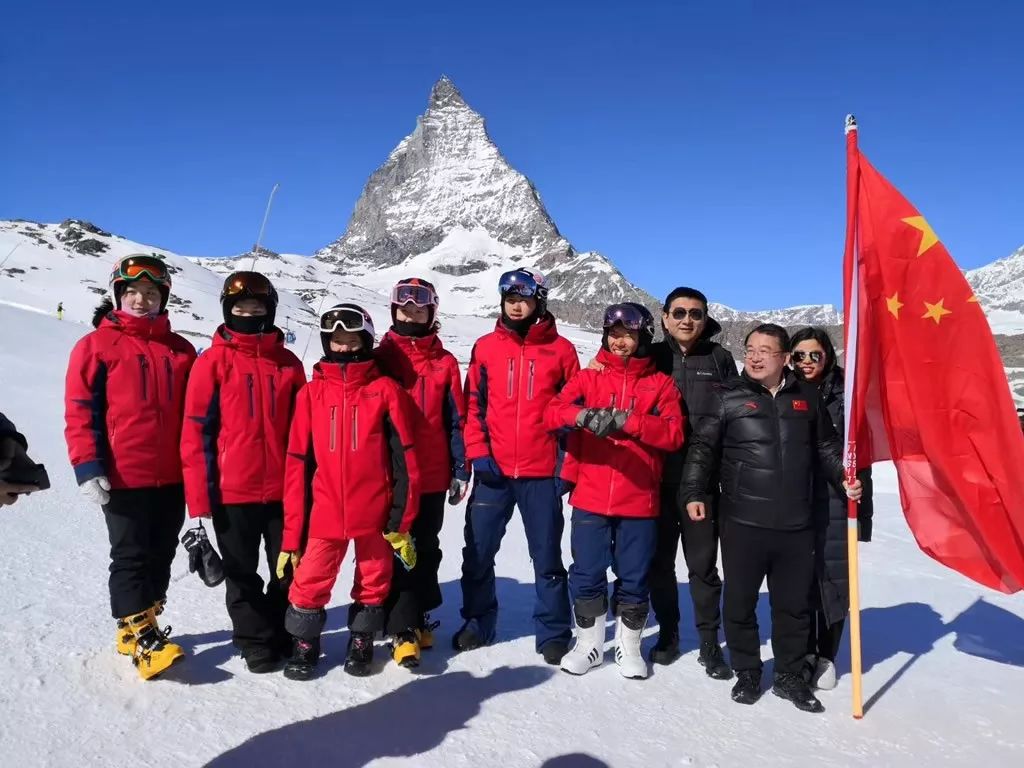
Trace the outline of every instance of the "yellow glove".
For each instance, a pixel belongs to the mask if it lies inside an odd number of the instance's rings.
[[[293,573],[299,565],[302,556],[301,552],[291,552],[281,551],[277,559],[276,570],[276,574],[279,580],[285,579],[285,568],[290,562],[292,567]]]
[[[396,555],[406,570],[411,570],[415,567],[417,560],[417,555],[413,539],[408,533],[403,533],[395,532],[389,533],[385,532],[383,535],[395,551]]]

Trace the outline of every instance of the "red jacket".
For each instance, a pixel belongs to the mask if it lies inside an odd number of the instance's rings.
[[[531,327],[525,339],[506,328],[499,319],[495,331],[479,339],[473,349],[466,385],[467,395],[466,452],[469,462],[491,455],[506,476],[533,478],[556,476],[559,456],[558,438],[543,427],[544,411],[551,399],[579,370],[578,356],[572,343],[558,335],[553,317],[549,314]]]
[[[71,352],[66,378],[65,399],[65,434],[69,455],[79,485],[98,476],[106,476],[114,489],[159,487],[183,482],[179,450],[186,379],[197,356],[190,342],[172,332],[166,313],[153,318],[138,318],[120,311],[112,311],[102,318],[97,329],[80,339]]]
[[[615,407],[632,411],[622,431],[606,438],[599,438],[587,430],[573,431],[567,445],[568,455],[561,477],[576,484],[569,501],[573,506],[593,513],[626,517],[658,517],[660,485],[664,453],[677,450],[683,443],[684,418],[681,410],[679,390],[670,376],[656,371],[652,358],[621,358],[601,349],[596,358],[606,367],[601,371],[581,370],[548,406],[544,420],[548,429],[576,428],[577,414],[584,408]]]
[[[417,455],[419,459],[422,494],[448,491],[452,478],[469,481],[470,473],[466,461],[463,436],[464,406],[461,376],[456,358],[445,350],[436,333],[422,338],[403,336],[390,330],[384,336],[376,352],[376,357],[387,374],[397,380],[415,402],[422,417],[417,420]]]
[[[306,382],[304,370],[298,358],[284,347],[281,331],[268,334],[236,334],[222,325],[214,334],[211,348],[197,360],[192,370],[186,393],[181,452],[187,506],[191,517],[209,516],[221,505],[278,502],[283,500],[284,461],[290,421],[296,394]]]
[[[375,362],[334,363],[322,361],[314,367],[313,379],[298,394],[290,432],[285,467],[285,479],[283,552],[300,550],[308,537],[340,541],[387,530],[407,532],[418,512],[420,491],[417,454],[414,448],[416,412],[414,403],[395,381],[382,375]]]

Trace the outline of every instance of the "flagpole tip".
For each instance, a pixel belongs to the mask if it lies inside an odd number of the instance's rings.
[[[852,114],[847,114],[844,124],[845,128],[844,132],[848,134],[852,131],[857,130],[857,122],[855,116]]]

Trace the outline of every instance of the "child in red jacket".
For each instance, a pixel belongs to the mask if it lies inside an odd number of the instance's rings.
[[[445,349],[437,333],[436,310],[440,302],[433,284],[418,278],[403,279],[393,288],[391,299],[392,327],[384,336],[375,354],[386,373],[397,381],[417,405],[417,452],[421,477],[420,509],[411,532],[416,543],[417,565],[412,571],[395,568],[391,591],[385,606],[386,618],[385,633],[391,637],[393,659],[402,667],[418,667],[421,649],[432,648],[435,624],[431,622],[428,612],[439,607],[442,601],[438,572],[442,556],[439,537],[444,517],[444,504],[446,493],[451,504],[459,503],[466,493],[470,473],[466,461],[463,437],[464,405],[460,371],[455,357]]]
[[[102,507],[110,541],[110,605],[117,624],[116,651],[132,657],[142,679],[154,678],[185,654],[157,624],[157,615],[163,611],[178,535],[186,517],[179,447],[186,380],[196,356],[191,343],[171,331],[166,309],[172,282],[168,267],[157,255],[133,254],[117,261],[110,278],[111,299],[98,306],[93,322],[96,328],[75,345],[68,364],[65,395],[65,435],[71,462],[83,496]]]
[[[571,538],[573,562],[569,572],[569,586],[574,602],[577,642],[561,662],[562,670],[580,675],[602,663],[607,610],[607,570],[611,565],[617,576],[613,604],[616,615],[615,658],[624,677],[643,679],[649,672],[640,652],[641,635],[648,617],[648,573],[656,545],[660,479],[664,453],[679,449],[683,440],[683,419],[678,391],[671,377],[657,371],[648,351],[654,335],[654,319],[642,305],[629,303],[610,306],[605,312],[603,344],[597,358],[604,367],[600,371],[589,369],[579,372],[549,404],[544,421],[549,430],[577,428],[582,431],[570,433],[561,477],[575,486],[569,499],[573,507]]]
[[[320,328],[324,357],[314,368],[313,379],[298,394],[285,463],[284,534],[276,572],[283,579],[289,561],[294,571],[284,625],[293,638],[293,652],[283,672],[287,678],[305,680],[313,676],[319,656],[320,638],[332,589],[350,541],[355,549],[355,574],[348,620],[350,635],[344,671],[359,676],[369,674],[373,651],[373,633],[383,629],[383,603],[390,589],[394,554],[410,569],[416,565],[416,554],[409,531],[419,507],[419,470],[414,449],[415,405],[395,381],[383,375],[372,356],[374,332],[370,315],[355,304],[338,304],[322,315]]]
[[[273,571],[280,551],[283,522],[283,475],[288,431],[296,395],[306,381],[302,362],[284,346],[284,335],[275,325],[278,292],[264,275],[254,272],[235,272],[226,278],[221,294],[224,323],[214,333],[211,347],[193,366],[186,394],[186,415],[180,444],[188,509],[191,518],[212,518],[223,560],[226,582],[225,599],[233,627],[233,640],[251,673],[270,672],[290,650],[290,640],[283,627],[288,595]],[[266,589],[258,570],[261,548],[272,571]]]

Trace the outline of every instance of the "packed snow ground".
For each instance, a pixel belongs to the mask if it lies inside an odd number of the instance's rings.
[[[204,588],[180,554],[174,565],[166,619],[190,656],[159,681],[141,682],[128,660],[115,654],[106,588],[107,544],[101,511],[79,499],[67,461],[62,436],[62,384],[68,352],[87,326],[0,304],[0,407],[29,438],[32,457],[47,464],[54,487],[0,511],[3,548],[0,558],[0,754],[5,765],[34,766],[92,765],[215,766],[299,765],[362,766],[426,765],[584,768],[646,766],[930,765],[1013,766],[1024,765],[1024,733],[1020,727],[1024,685],[1024,602],[984,590],[931,561],[914,544],[901,515],[891,467],[876,469],[876,541],[862,547],[867,717],[851,720],[848,652],[842,651],[839,689],[821,694],[828,712],[814,717],[769,694],[749,709],[729,701],[729,684],[709,680],[698,665],[687,588],[682,584],[684,658],[643,682],[622,680],[608,652],[604,666],[578,679],[546,666],[532,649],[532,575],[521,525],[515,517],[497,562],[501,608],[498,642],[494,646],[456,657],[449,648],[450,635],[459,623],[459,574],[463,508],[450,508],[442,537],[445,554],[441,575],[446,604],[434,615],[442,621],[437,644],[415,673],[395,667],[380,647],[376,675],[360,680],[341,672],[351,567],[347,561],[327,617],[322,677],[307,684],[248,674],[232,647],[222,588]],[[450,333],[481,333],[490,325],[480,318],[451,323]],[[764,598],[760,613],[767,660],[768,605]],[[473,338],[466,335],[458,346],[462,360]],[[593,336],[579,332],[577,340],[593,345]]]

